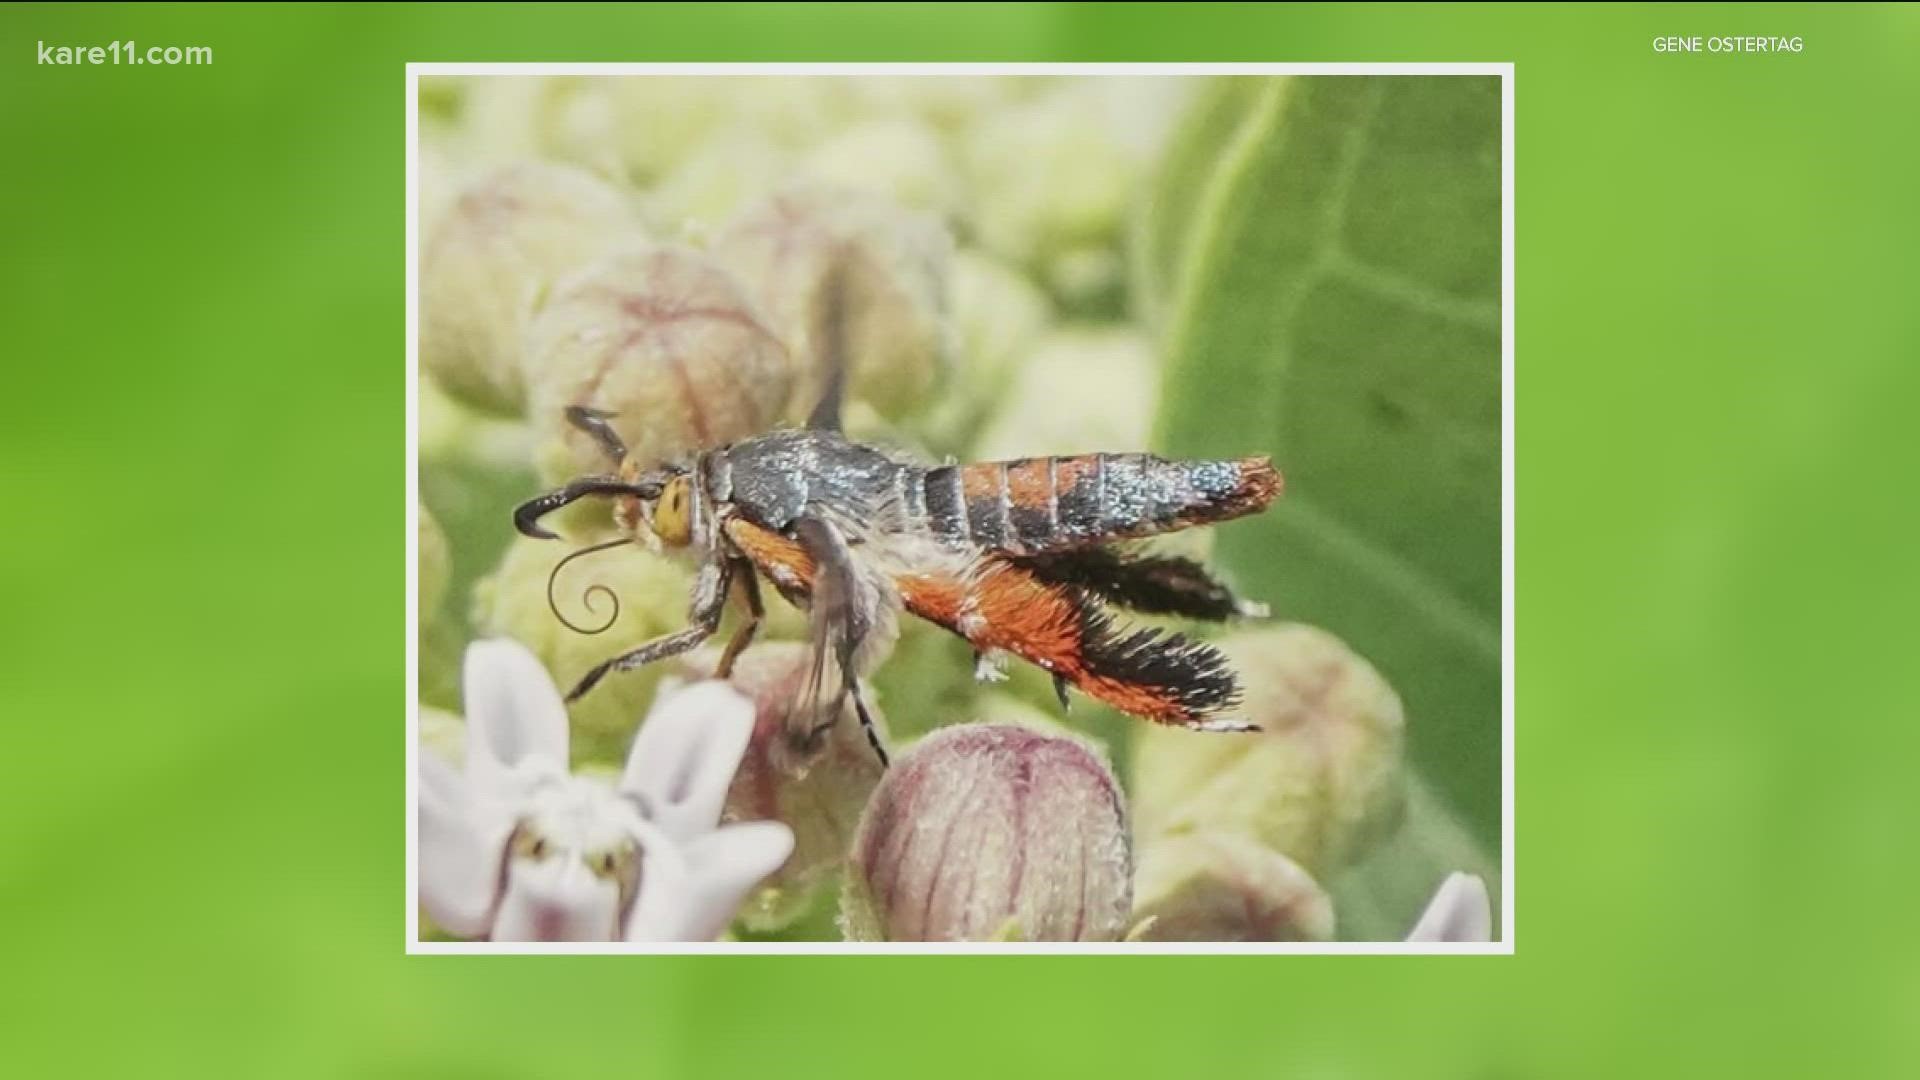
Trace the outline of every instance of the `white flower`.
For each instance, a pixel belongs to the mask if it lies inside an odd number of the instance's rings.
[[[1484,943],[1491,940],[1491,905],[1485,882],[1478,876],[1455,872],[1446,878],[1405,940],[1412,942]]]
[[[496,940],[711,940],[724,930],[747,892],[784,862],[794,846],[792,832],[778,821],[717,826],[726,795],[750,737],[755,714],[752,703],[721,682],[700,683],[657,701],[636,737],[624,772],[616,785],[569,774],[567,714],[560,696],[536,657],[514,641],[495,640],[471,644],[466,654],[463,689],[468,725],[464,773],[429,748],[421,751],[419,816],[420,900],[429,917],[452,934]]]

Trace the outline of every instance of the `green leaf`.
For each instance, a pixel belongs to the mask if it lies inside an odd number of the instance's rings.
[[[1357,864],[1334,876],[1327,884],[1337,917],[1337,938],[1352,941],[1396,941],[1404,938],[1448,874],[1457,871],[1479,875],[1487,884],[1495,909],[1495,937],[1504,921],[1506,912],[1500,910],[1501,880],[1496,850],[1488,850],[1479,839],[1466,833],[1455,816],[1437,802],[1436,796],[1417,778],[1407,783],[1405,824]]]
[[[1205,78],[1172,135],[1147,190],[1130,245],[1135,292],[1151,315],[1159,316],[1169,298],[1167,294],[1187,258],[1193,214],[1236,139],[1257,125],[1258,110],[1254,107],[1260,97],[1285,80],[1244,76]]]
[[[1212,161],[1170,163],[1162,177],[1201,176],[1178,243],[1171,309],[1162,330],[1168,368],[1157,442],[1168,453],[1206,458],[1270,453],[1287,478],[1286,494],[1272,512],[1219,529],[1219,560],[1251,595],[1270,602],[1279,617],[1318,624],[1339,635],[1380,668],[1406,701],[1411,763],[1480,842],[1497,851],[1500,815],[1500,90],[1497,78],[1299,78],[1263,81],[1256,94],[1241,93],[1238,123],[1200,112],[1197,120],[1233,137],[1176,139],[1176,152],[1212,153]],[[1178,200],[1164,190],[1156,203],[1170,209]]]

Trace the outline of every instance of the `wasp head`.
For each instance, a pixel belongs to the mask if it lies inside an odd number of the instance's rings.
[[[684,547],[692,540],[694,494],[687,470],[679,465],[642,463],[627,452],[623,439],[610,423],[613,414],[581,406],[567,408],[566,417],[571,424],[592,438],[616,467],[613,473],[588,476],[522,504],[515,512],[515,526],[522,534],[542,540],[557,537],[538,523],[541,517],[590,494],[615,496],[614,520],[624,533],[651,546]]]
[[[614,520],[621,531],[653,549],[686,547],[693,539],[693,494],[691,477],[685,468],[672,464],[642,465],[630,459],[620,469],[620,477],[633,488],[632,497],[617,498],[613,512]]]
[[[692,541],[692,509],[693,495],[690,477],[683,472],[668,478],[663,485],[659,497],[650,503],[640,501],[639,509],[645,522],[663,545],[670,547],[684,547]]]

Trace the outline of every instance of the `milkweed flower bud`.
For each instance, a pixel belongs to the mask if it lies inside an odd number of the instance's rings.
[[[715,134],[692,151],[645,193],[645,205],[649,219],[664,236],[705,237],[746,206],[762,198],[792,173],[792,154],[763,133],[749,129],[730,129]]]
[[[950,303],[957,335],[962,374],[966,382],[998,386],[1033,354],[1053,318],[1052,306],[1045,293],[1005,262],[975,251],[961,251],[955,255],[950,290]]]
[[[1013,374],[1013,384],[1005,403],[980,434],[974,454],[984,460],[1048,454],[1075,454],[1102,447],[1147,445],[1157,391],[1157,377],[1151,343],[1135,331],[1075,328],[1052,332],[1041,338]],[[1067,400],[1075,403],[1073,408],[1060,407]]]
[[[1121,790],[1102,758],[1082,741],[1010,725],[965,724],[945,728],[919,741],[896,761],[873,794],[856,833],[842,896],[842,924],[848,940],[1115,940],[1125,928],[1130,907],[1132,866]]]
[[[606,79],[578,76],[484,76],[471,78],[464,111],[464,124],[476,154],[486,160],[515,160],[536,157],[576,163],[609,178],[624,178],[624,165],[614,147],[616,116]]]
[[[616,548],[568,563],[553,579],[553,599],[568,621],[590,630],[606,623],[617,599],[618,615],[603,633],[585,634],[563,625],[548,604],[548,580],[558,562],[592,538],[565,543],[515,537],[495,571],[475,586],[472,622],[483,635],[513,638],[533,651],[565,692],[596,664],[685,625],[691,582],[690,572],[674,560],[634,546]],[[618,762],[661,677],[661,664],[607,676],[591,693],[569,705],[574,751],[579,762]]]
[[[445,599],[450,573],[450,558],[446,537],[433,516],[424,506],[418,506],[418,569],[417,596],[419,625],[423,630],[435,620]]]
[[[970,449],[981,428],[995,408],[1010,397],[1015,371],[1029,356],[1054,316],[1047,295],[1005,263],[973,250],[956,252],[949,284],[949,302],[957,349],[956,378],[951,392],[943,393],[921,425],[931,444],[958,453]]]
[[[547,479],[557,481],[610,468],[603,448],[565,421],[565,409],[578,405],[608,413],[630,452],[643,461],[666,460],[756,434],[773,426],[788,401],[793,378],[788,354],[730,273],[702,254],[680,247],[659,247],[611,255],[558,282],[527,335],[536,464]]]
[[[869,193],[799,184],[751,207],[713,238],[711,253],[739,276],[777,334],[787,343],[805,377],[799,382],[793,412],[802,417],[819,398],[828,368],[827,342],[820,340],[824,312],[835,284],[840,285],[850,393],[891,419],[920,405],[939,375],[949,367],[953,344],[946,304],[952,238],[935,219],[909,212]]]
[[[418,399],[419,456],[423,464],[465,464],[479,467],[492,475],[525,471],[531,452],[529,427],[523,420],[482,412],[457,402],[430,380],[420,381]]]
[[[423,132],[421,137],[417,163],[418,225],[423,235],[432,235],[446,209],[452,205],[459,192],[455,153],[447,138],[431,138]]]
[[[1095,294],[1115,286],[1123,268],[1117,256],[1120,228],[1139,178],[1171,124],[1183,92],[1169,79],[1101,79],[1060,82],[1025,104],[989,112],[970,130],[963,157],[968,178],[977,190],[975,221],[982,244],[998,255],[1035,268],[1055,290],[1071,298]]]
[[[670,173],[710,138],[743,134],[768,137],[782,147],[797,148],[819,141],[843,116],[848,95],[843,80],[806,76],[640,76],[610,81],[619,151],[631,178],[638,183],[652,182]]]
[[[636,236],[637,225],[622,193],[584,172],[555,164],[525,163],[490,173],[463,188],[424,239],[421,256],[419,353],[422,365],[451,395],[485,409],[518,414],[526,404],[522,366],[525,329],[555,277]]]
[[[461,715],[423,704],[418,710],[418,726],[419,742],[422,747],[431,749],[450,761],[458,761],[464,758],[466,750],[465,722]]]
[[[801,166],[806,175],[823,184],[863,191],[889,199],[899,205],[946,216],[958,211],[961,197],[956,171],[938,137],[923,124],[907,119],[869,121],[849,126],[812,150]]]
[[[842,866],[863,807],[885,771],[863,732],[851,701],[844,702],[837,718],[825,731],[814,730],[822,720],[809,708],[805,693],[810,672],[810,647],[800,643],[759,643],[740,655],[727,683],[754,703],[756,714],[752,737],[728,795],[725,821],[780,821],[792,830],[796,843],[791,857],[750,896],[740,914],[747,927],[760,931],[779,930],[807,913],[820,888]],[[694,655],[681,668],[693,678],[711,678],[719,653],[709,649]],[[884,741],[887,735],[885,716],[875,707],[869,690],[868,710]]]
[[[1332,938],[1335,918],[1330,898],[1304,869],[1279,853],[1246,836],[1215,831],[1173,835],[1147,844],[1141,851],[1135,887],[1135,940],[1211,942],[1268,941],[1320,941]]]
[[[1310,626],[1294,624],[1234,633],[1218,643],[1245,685],[1241,715],[1263,728],[1259,735],[1225,736],[1159,727],[1142,730],[1133,756],[1136,826],[1143,841],[1194,830],[1236,832],[1255,838],[1321,877],[1351,862],[1397,823],[1403,797],[1400,766],[1404,724],[1401,701],[1378,672],[1333,635]]]
[[[865,76],[848,81],[861,115],[916,117],[946,132],[957,132],[1000,109],[1040,92],[1046,86],[1045,78],[1030,76],[985,76],[972,74],[962,75]]]

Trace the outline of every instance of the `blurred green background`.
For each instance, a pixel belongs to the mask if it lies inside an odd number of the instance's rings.
[[[0,410],[10,525],[4,543],[0,908],[8,923],[0,1040],[10,1071],[32,1074],[575,1075],[594,1067],[649,1075],[1074,1069],[1317,1077],[1679,1074],[1908,1075],[1919,1055],[1908,861],[1912,549],[1905,414],[1920,388],[1920,318],[1913,303],[1920,155],[1905,119],[1920,98],[1920,14],[1905,8],[1606,9],[1134,6],[591,9],[539,8],[8,8],[0,12],[7,383]],[[1021,958],[411,959],[402,956],[404,599],[403,69],[405,60],[1514,60],[1518,72],[1518,892],[1514,959]],[[212,68],[38,68],[36,41],[125,41],[214,47]],[[1802,34],[1798,56],[1656,56],[1656,34]]]

